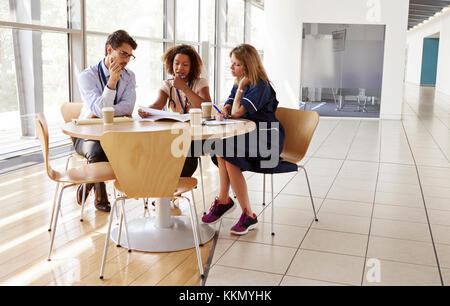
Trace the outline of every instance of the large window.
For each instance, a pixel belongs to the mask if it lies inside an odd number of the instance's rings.
[[[264,17],[265,19],[264,11],[263,7],[259,4],[260,5],[251,5],[247,16],[249,17],[248,23],[250,28],[250,36],[247,41],[254,46],[257,50],[263,50],[264,46],[264,26],[265,22]]]
[[[88,31],[107,33],[111,33],[119,29],[125,30],[133,36],[137,36],[159,38],[163,38],[164,20],[164,0],[135,0],[127,2],[120,1],[100,0],[86,0],[86,26]]]
[[[2,84],[0,88],[0,154],[2,154],[15,150],[14,146],[18,137],[20,137],[20,116],[18,110],[15,61],[12,35],[12,31],[8,29],[0,29],[0,41],[1,45],[0,52],[0,73],[2,76]]]
[[[0,27],[0,71],[3,76],[0,88],[0,97],[2,102],[0,106],[0,132],[2,140],[0,152],[0,157],[8,157],[15,153],[20,154],[28,152],[30,147],[38,147],[38,143],[35,139],[34,122],[34,113],[43,112],[47,115],[47,119],[51,135],[50,141],[51,145],[67,141],[67,137],[63,136],[59,128],[62,122],[59,110],[61,103],[69,101],[69,79],[68,24],[68,10],[66,1],[38,0],[34,1],[26,0],[0,1],[0,21],[9,22],[6,27]]]
[[[67,1],[43,0],[2,0],[0,3],[0,20],[3,21],[17,22],[21,23],[45,26],[49,26],[63,28],[67,28]]]
[[[175,13],[176,17],[176,22],[175,26],[176,30],[176,41],[193,41],[197,42],[199,38],[199,0],[183,0],[181,1],[176,1],[176,9]]]
[[[105,56],[105,43],[109,34],[119,29],[123,29],[136,39],[139,48],[133,53],[137,56],[135,61],[130,62],[128,68],[136,74],[137,91],[137,98],[136,105],[149,105],[155,100],[163,78],[163,65],[161,61],[164,45],[164,0],[145,0],[131,1],[125,11],[122,2],[112,2],[108,0],[87,0],[86,10],[87,42],[87,57],[89,65],[95,65]],[[111,16],[120,16],[120,18],[114,18],[115,22],[104,22],[111,20]],[[98,7],[103,8],[99,13]],[[137,113],[137,106],[135,110]]]
[[[251,43],[261,52],[263,47],[263,0],[135,0],[128,3],[104,0],[0,0],[0,72],[2,76],[0,91],[0,159],[40,148],[35,137],[33,117],[35,113],[45,112],[50,130],[50,146],[70,144],[70,139],[61,133],[62,119],[60,113],[61,104],[68,101],[81,101],[77,83],[77,76],[84,69],[99,62],[105,55],[105,43],[108,35],[117,29],[124,29],[137,40],[136,60],[131,62],[127,68],[135,72],[137,84],[137,105],[149,105],[155,101],[165,75],[161,58],[165,50],[175,44],[185,43],[193,45],[199,52],[205,64],[204,76],[208,78],[211,96],[216,103],[223,103],[229,94],[234,82],[230,72],[229,53],[232,47],[244,42]]]
[[[227,15],[226,24],[226,35],[225,40],[226,44],[232,45],[239,44],[244,42],[245,16],[245,0],[227,0],[227,7],[226,11]]]
[[[200,16],[201,16],[200,20],[201,38],[200,36],[201,41],[207,41],[211,44],[215,44],[215,28],[216,30],[215,23],[216,20],[215,15],[215,0],[200,0],[200,6],[201,4],[200,12]]]

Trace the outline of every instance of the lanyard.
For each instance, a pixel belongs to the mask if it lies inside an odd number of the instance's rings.
[[[183,106],[181,100],[182,102],[181,96],[178,89],[176,89],[177,94],[179,99],[179,102],[184,111],[184,114],[187,114],[187,110],[189,103],[190,105],[188,98],[186,97],[184,108]],[[191,88],[192,84],[191,80],[188,84],[189,88],[193,89]]]
[[[106,77],[104,73],[102,68],[102,64],[103,60],[99,62],[98,69],[98,73],[100,82],[102,86],[102,91],[104,90],[104,86],[106,86],[107,82]],[[116,85],[116,95],[114,101],[114,105],[118,104],[117,98],[118,94],[119,82],[121,81],[118,81]]]

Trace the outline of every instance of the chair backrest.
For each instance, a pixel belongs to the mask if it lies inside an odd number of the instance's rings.
[[[39,113],[35,115],[35,121],[36,133],[40,141],[42,151],[45,163],[47,174],[48,175],[50,179],[54,180],[55,178],[55,174],[49,163],[49,140],[48,127],[45,116],[43,113]]]
[[[173,133],[169,130],[146,132],[107,132],[101,138],[101,145],[107,156],[122,191],[130,198],[172,197],[176,189],[188,150],[191,143],[191,138],[189,132],[181,129],[179,134]]]
[[[62,105],[60,110],[64,120],[66,124],[67,123],[72,121],[72,119],[77,119],[80,115],[83,107],[83,103],[67,102]]]
[[[294,163],[297,163],[302,160],[306,153],[319,121],[319,114],[316,112],[291,109],[279,107],[276,112],[276,116],[284,128],[285,130],[285,139],[283,149],[281,156],[284,160]]]

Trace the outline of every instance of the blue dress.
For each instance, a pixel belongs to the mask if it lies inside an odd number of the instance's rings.
[[[283,162],[280,156],[283,148],[285,134],[282,126],[275,115],[278,104],[275,91],[268,82],[261,81],[255,86],[250,86],[245,89],[241,101],[241,105],[245,107],[248,112],[241,117],[255,122],[257,127],[253,132],[243,135],[227,138],[216,143],[215,152],[223,152],[215,154],[232,164],[240,167],[242,171],[249,171],[261,173],[276,173],[293,172],[298,170],[297,165],[286,162]],[[238,88],[234,86],[225,105],[229,104],[232,105]],[[212,161],[217,164],[214,156]]]

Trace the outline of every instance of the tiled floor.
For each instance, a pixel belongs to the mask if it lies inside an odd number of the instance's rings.
[[[252,204],[258,214],[259,224],[257,229],[242,237],[231,236],[228,231],[240,216],[237,211],[223,221],[206,285],[434,285],[450,285],[450,97],[442,94],[435,94],[433,88],[421,88],[407,84],[405,92],[404,114],[402,121],[386,120],[330,119],[322,118],[312,142],[307,156],[303,162],[309,173],[319,222],[314,222],[304,174],[277,175],[275,181],[275,236],[271,236],[271,203],[262,207],[262,176],[258,174],[248,175],[248,183]],[[270,187],[267,179],[267,192]]]

